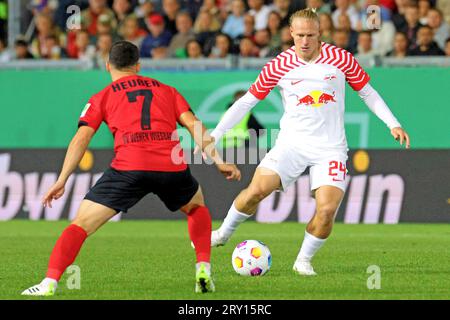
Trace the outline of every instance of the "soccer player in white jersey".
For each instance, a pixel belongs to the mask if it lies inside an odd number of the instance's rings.
[[[409,149],[410,139],[381,97],[369,83],[369,76],[350,53],[343,49],[320,41],[319,20],[313,9],[306,9],[295,12],[290,18],[290,29],[295,45],[267,63],[247,93],[228,110],[211,135],[218,141],[226,131],[232,128],[261,100],[265,98],[274,87],[279,87],[284,107],[284,113],[280,122],[280,132],[274,147],[266,155],[257,168],[250,185],[237,196],[220,228],[212,232],[211,242],[212,246],[224,245],[239,225],[256,212],[258,204],[275,190],[284,190],[297,180],[308,166],[310,169],[310,182],[311,190],[316,202],[316,212],[306,228],[305,236],[293,269],[301,275],[315,275],[311,262],[312,257],[322,246],[331,233],[336,213],[343,198],[346,184],[347,143],[344,128],[345,81],[358,93],[370,110],[387,125],[393,137]]]

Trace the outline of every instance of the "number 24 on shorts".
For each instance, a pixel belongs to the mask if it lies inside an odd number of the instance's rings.
[[[329,164],[329,176],[333,177],[333,181],[344,181],[347,173],[347,171],[345,163],[338,161],[330,161]],[[342,178],[338,178],[339,174],[341,174]]]

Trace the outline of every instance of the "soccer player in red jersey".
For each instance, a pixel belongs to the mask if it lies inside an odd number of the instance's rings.
[[[43,205],[51,207],[52,202],[63,195],[66,182],[81,160],[91,139],[103,121],[107,124],[114,137],[114,149],[115,155],[110,167],[90,190],[81,204],[76,217],[60,236],[55,245],[50,257],[46,277],[42,282],[23,291],[23,295],[47,296],[54,295],[58,282],[67,267],[73,263],[86,238],[119,212],[126,212],[148,193],[155,193],[171,211],[180,210],[187,215],[189,235],[195,246],[197,262],[195,292],[210,292],[215,290],[210,265],[211,217],[208,209],[205,205],[201,188],[190,172],[189,168],[183,159],[183,153],[176,131],[177,122],[186,127],[195,140],[212,159],[221,173],[229,180],[239,180],[241,175],[236,165],[224,163],[215,149],[212,138],[206,133],[206,129],[191,111],[187,102],[177,90],[154,79],[140,76],[139,49],[128,41],[119,41],[112,46],[107,66],[112,78],[112,83],[90,98],[79,119],[79,128],[68,148],[62,169],[58,179],[43,198]],[[200,125],[201,130],[194,136],[194,128]]]

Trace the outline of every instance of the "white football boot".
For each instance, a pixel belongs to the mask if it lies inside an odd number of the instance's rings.
[[[226,241],[230,240],[222,236],[218,229],[211,232],[211,247],[225,246],[224,245],[228,242]]]
[[[308,276],[313,276],[317,275],[312,266],[310,261],[309,260],[301,259],[297,259],[295,263],[294,262],[293,270],[299,274],[301,275]]]
[[[211,247],[215,247],[224,246],[229,239],[227,239],[221,236],[219,230],[213,230],[211,234]],[[191,240],[191,245],[195,250],[195,247],[192,241]]]
[[[34,296],[52,296],[55,294],[57,285],[56,281],[47,281],[44,279],[41,283],[31,287],[25,290],[21,293],[21,295]]]

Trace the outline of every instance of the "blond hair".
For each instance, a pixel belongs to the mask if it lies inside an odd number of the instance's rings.
[[[297,18],[301,18],[313,20],[317,22],[319,25],[319,17],[317,13],[316,12],[316,8],[307,8],[305,9],[299,10],[295,12],[290,16],[289,21],[289,25],[291,26],[294,19]]]

